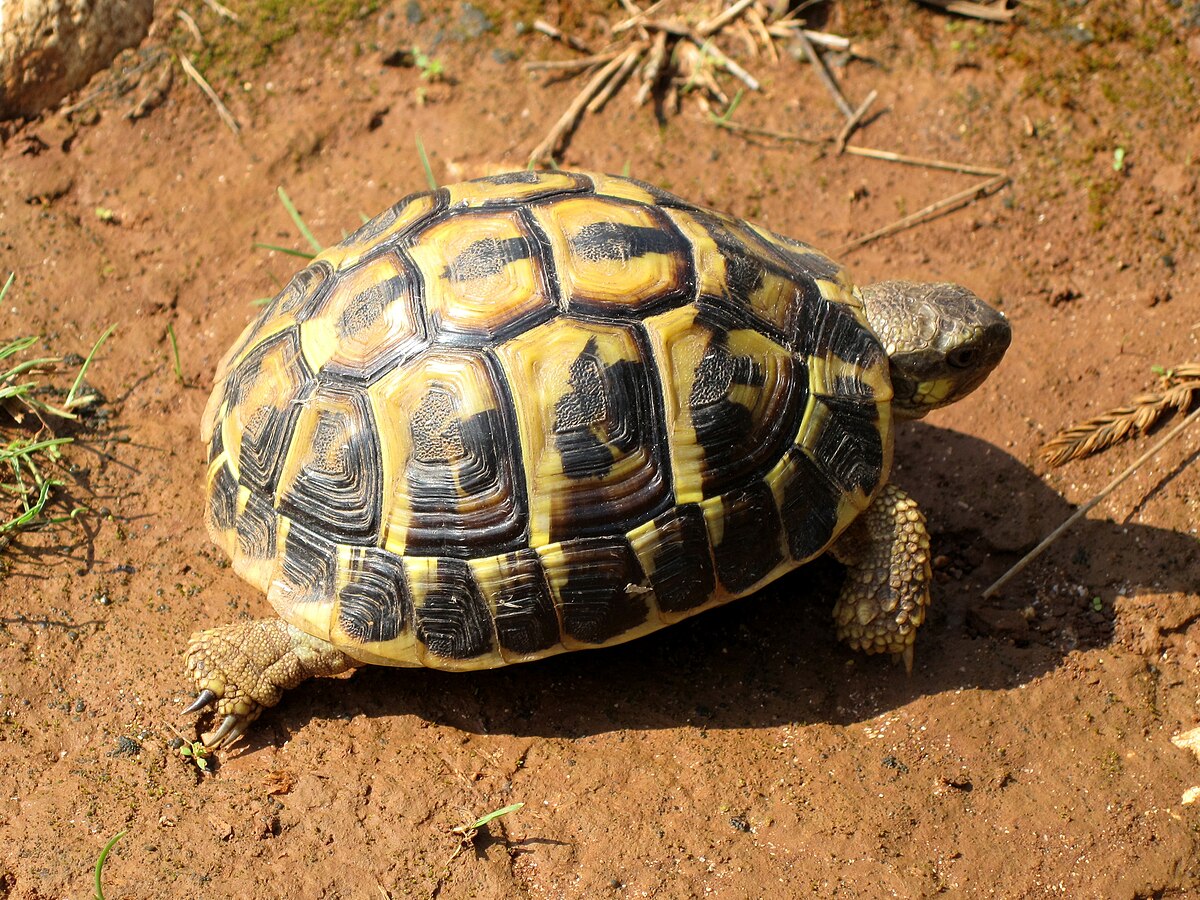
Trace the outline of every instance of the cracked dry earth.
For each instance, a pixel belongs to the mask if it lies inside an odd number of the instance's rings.
[[[1191,4],[1029,4],[1009,26],[950,19],[915,4],[819,3],[817,26],[854,37],[879,64],[852,61],[834,71],[851,100],[881,92],[854,144],[1005,169],[1013,183],[995,196],[840,256],[862,282],[903,276],[960,281],[1004,308],[1015,340],[1000,370],[970,399],[899,429],[895,478],[927,511],[937,557],[934,602],[912,673],[838,647],[829,613],[842,571],[824,560],[745,600],[619,648],[474,675],[373,669],[301,686],[204,774],[169,746],[191,696],[180,656],[194,629],[269,612],[208,542],[201,516],[205,455],[196,433],[216,361],[298,262],[254,243],[304,248],[274,192],[282,184],[326,244],[425,182],[413,137],[419,135],[441,182],[519,167],[580,86],[527,77],[522,62],[570,53],[515,26],[543,13],[600,46],[615,5],[477,6],[471,29],[459,3],[384,4],[325,29],[312,11],[264,54],[236,57],[238,33],[199,2],[188,8],[211,45],[206,72],[244,128],[236,137],[182,73],[143,118],[124,118],[142,93],[107,94],[83,113],[5,126],[0,154],[0,269],[18,274],[0,317],[2,335],[41,334],[49,351],[85,354],[104,327],[118,325],[87,376],[106,401],[68,453],[63,503],[93,510],[75,524],[25,535],[4,550],[0,614],[0,898],[88,897],[100,847],[124,830],[103,871],[106,897],[573,897],[824,896],[1184,897],[1200,895],[1200,802],[1184,802],[1200,781],[1200,758],[1171,739],[1200,725],[1200,437],[1194,428],[1161,452],[995,597],[981,601],[982,589],[1149,446],[1145,438],[1050,471],[1036,451],[1059,428],[1121,404],[1155,383],[1152,368],[1200,359],[1200,266],[1197,262],[1200,35]],[[632,106],[629,87],[573,134],[561,165],[630,174],[830,250],[970,185],[972,176],[881,162],[717,129],[689,97],[678,116]],[[735,122],[814,136],[837,134],[842,120],[810,69],[785,52],[777,64],[731,41],[726,49],[764,83],[738,106]],[[412,44],[436,54],[447,78],[384,63]],[[188,47],[173,12],[164,9],[146,46]],[[453,828],[513,802],[526,805],[484,827],[468,847]],[[174,374],[168,325],[177,336],[183,383]]]

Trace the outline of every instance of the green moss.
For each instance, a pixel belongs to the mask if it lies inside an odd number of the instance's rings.
[[[351,22],[365,18],[379,9],[379,0],[256,0],[250,4],[239,8],[239,21],[233,22],[210,13],[205,15],[201,24],[208,41],[205,49],[194,56],[195,65],[211,80],[236,80],[268,62],[281,44],[301,31],[310,30],[329,36],[337,35]],[[178,52],[191,54],[190,36],[178,29],[170,41]]]

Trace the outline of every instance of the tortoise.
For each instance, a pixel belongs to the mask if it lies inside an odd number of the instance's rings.
[[[234,740],[289,687],[367,663],[471,671],[624,642],[754,591],[828,550],[849,569],[833,614],[837,634],[854,649],[893,654],[912,666],[913,641],[929,604],[930,550],[923,515],[907,493],[889,482],[895,418],[917,418],[972,391],[1001,360],[1012,335],[1005,317],[962,286],[889,281],[857,289],[842,267],[812,247],[628,178],[568,171],[521,171],[411,194],[311,261],[252,322],[219,364],[201,429],[208,451],[206,527],[240,576],[263,591],[279,616],[193,634],[185,658],[200,691],[188,713],[214,704],[221,723],[202,738],[210,747]]]

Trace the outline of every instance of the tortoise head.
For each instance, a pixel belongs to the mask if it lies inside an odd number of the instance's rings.
[[[887,281],[863,287],[860,291],[868,323],[888,352],[895,396],[892,407],[897,417],[918,419],[931,410],[952,403],[974,390],[1001,360],[1011,341],[1011,329],[1006,317],[965,288],[954,284]]]

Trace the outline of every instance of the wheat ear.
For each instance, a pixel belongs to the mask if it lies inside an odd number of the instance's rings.
[[[1141,395],[1125,406],[1115,409],[1059,432],[1041,448],[1041,455],[1052,467],[1099,452],[1130,437],[1148,432],[1165,416],[1173,412],[1187,412],[1200,390],[1200,363],[1187,363],[1160,372],[1161,383],[1159,391]]]

